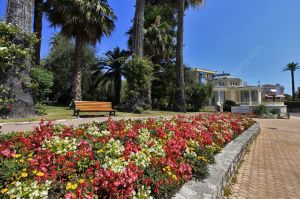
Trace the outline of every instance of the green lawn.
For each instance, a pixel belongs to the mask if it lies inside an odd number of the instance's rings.
[[[14,119],[0,119],[0,123],[15,122],[37,121],[42,120],[40,119],[51,120],[72,119],[78,118],[75,116],[73,116],[73,110],[71,110],[67,107],[63,106],[46,106],[46,115],[42,116],[38,116],[30,118]],[[169,115],[182,114],[180,113],[168,111],[156,111],[148,110],[150,111],[145,111],[141,114],[136,114],[124,112],[118,112],[117,111],[116,116],[121,117],[132,117],[151,116],[165,116]],[[81,113],[79,114],[83,117],[87,117],[92,116],[90,117],[101,116],[107,116],[110,114],[107,112],[103,112],[101,113]]]

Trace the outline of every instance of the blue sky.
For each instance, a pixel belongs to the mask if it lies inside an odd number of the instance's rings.
[[[291,93],[290,72],[282,72],[283,67],[288,63],[293,61],[300,62],[300,29],[299,20],[300,0],[294,0],[279,1],[269,0],[254,0],[250,1],[232,0],[221,1],[219,0],[207,0],[205,5],[198,9],[191,9],[186,12],[185,23],[185,35],[184,62],[192,67],[205,68],[219,71],[220,72],[224,71],[240,77],[249,84],[256,85],[259,80],[261,84],[268,83],[280,83],[286,87],[286,93]],[[127,48],[127,38],[125,33],[131,25],[134,12],[134,6],[135,0],[109,0],[110,4],[118,17],[116,24],[116,29],[110,38],[104,38],[101,43],[97,47],[97,53],[100,55],[104,52],[117,46],[123,48]],[[51,37],[57,30],[50,28],[49,23],[44,19],[44,24],[42,50],[42,56],[45,57],[49,49],[49,44]],[[2,18],[5,14],[6,0],[0,0],[0,15]],[[296,72],[296,86],[300,86],[300,70]]]

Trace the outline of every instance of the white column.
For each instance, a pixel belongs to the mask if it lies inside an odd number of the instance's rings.
[[[218,105],[221,105],[221,99],[220,90],[218,90]]]
[[[262,102],[262,94],[261,90],[257,90],[258,94],[258,100],[259,106]]]
[[[249,105],[252,105],[252,101],[251,90],[249,90]]]

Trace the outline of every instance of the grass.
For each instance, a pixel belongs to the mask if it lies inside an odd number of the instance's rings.
[[[76,119],[77,117],[73,115],[73,110],[70,110],[68,107],[64,106],[45,106],[46,110],[45,115],[41,116],[37,116],[29,118],[13,119],[0,119],[0,123],[17,122],[23,122],[38,121],[42,119],[49,120],[53,120],[72,119]],[[170,115],[183,114],[181,113],[169,111],[159,111],[147,110],[142,113],[143,114],[138,114],[123,112],[118,112],[117,111],[116,116],[121,117],[136,117],[155,116],[168,116]],[[101,117],[108,116],[110,112],[106,112],[96,113],[95,112],[91,113],[87,112],[88,113],[80,113],[80,116],[85,117],[97,117],[95,116]]]

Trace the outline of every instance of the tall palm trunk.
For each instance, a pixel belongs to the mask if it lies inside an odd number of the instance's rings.
[[[145,4],[145,0],[136,0],[136,7],[134,23],[133,43],[133,54],[138,55],[136,56],[143,57],[144,55],[144,20]],[[143,105],[151,109],[152,100],[151,97],[151,83],[150,85],[147,92],[143,97],[144,99],[140,100],[145,104]]]
[[[292,98],[293,102],[295,99],[295,87],[294,76],[294,72],[295,71],[291,70],[291,74],[292,84]]]
[[[5,87],[10,89],[10,97],[14,99],[11,112],[9,113],[9,117],[18,118],[30,117],[35,114],[34,100],[32,94],[31,89],[26,86],[25,82],[30,84],[30,72],[31,64],[29,56],[26,60],[22,60],[17,66],[10,68],[7,72],[7,76],[3,79],[3,83]],[[7,9],[7,22],[16,25],[21,28],[22,31],[29,33],[31,32],[32,22],[32,18],[33,0],[8,0]]]
[[[81,71],[83,56],[82,57],[83,52],[83,48],[84,42],[81,36],[79,34],[76,38],[75,49],[75,62],[73,78],[73,99],[77,101],[79,101],[82,99],[81,94],[81,77],[82,71]]]
[[[144,53],[143,51],[144,41],[144,18],[145,4],[145,0],[136,0],[136,7],[134,23],[133,48],[133,54],[142,57]]]
[[[178,19],[177,36],[176,57],[176,84],[177,86],[175,95],[176,97],[174,107],[174,111],[185,112],[186,112],[185,93],[184,88],[185,90],[184,76],[183,55],[183,38],[184,26],[183,28],[184,22],[184,16],[185,0],[177,0],[178,12]]]
[[[120,100],[121,86],[121,73],[120,71],[116,71],[114,79],[114,83],[115,97],[114,105],[118,105],[120,104]]]
[[[35,45],[35,55],[34,60],[36,65],[40,65],[40,57],[41,45],[42,27],[42,21],[43,15],[42,8],[43,0],[35,0],[34,3],[34,33],[35,33],[38,40]]]

